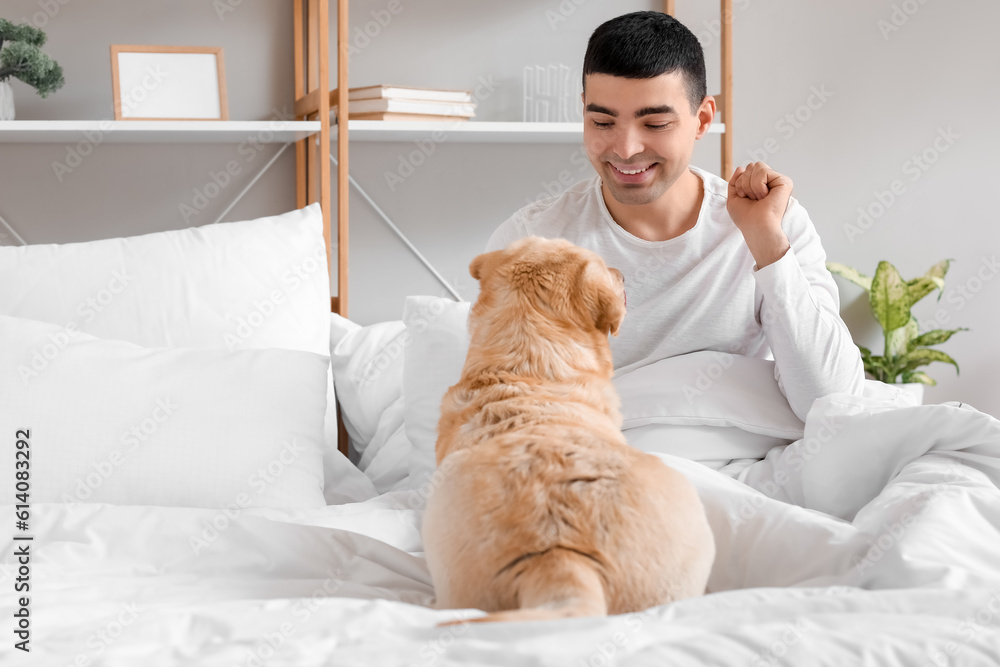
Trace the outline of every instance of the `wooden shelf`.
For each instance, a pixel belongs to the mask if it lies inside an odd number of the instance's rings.
[[[515,143],[581,143],[583,132],[582,123],[540,123],[518,122],[460,121],[437,122],[429,121],[387,121],[353,120],[349,122],[349,137],[351,141],[388,142],[404,142],[429,138],[436,132],[445,133],[448,142]],[[725,127],[717,122],[711,126],[709,133],[720,134],[725,132]],[[332,125],[331,130],[331,140],[336,140],[338,126]]]
[[[320,132],[321,125],[319,121],[120,121],[106,120],[74,121],[14,121],[0,121],[0,143],[68,143],[88,140],[94,143],[229,143],[236,144],[246,141],[261,143],[285,143],[300,140]]]

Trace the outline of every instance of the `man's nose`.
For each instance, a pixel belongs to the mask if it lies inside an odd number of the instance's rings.
[[[617,156],[624,160],[628,160],[633,156],[642,153],[644,147],[639,130],[621,126],[616,129],[616,134],[614,138],[613,150]]]

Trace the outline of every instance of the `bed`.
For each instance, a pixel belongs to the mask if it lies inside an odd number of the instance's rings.
[[[457,380],[466,349],[468,304],[430,296],[410,296],[398,320],[363,326],[331,312],[321,212],[316,204],[278,216],[121,239],[0,249],[0,437],[4,544],[0,570],[1,663],[40,665],[701,665],[996,665],[1000,654],[1000,421],[961,403],[920,406],[892,387],[868,381],[863,397],[836,395],[818,400],[803,423],[777,390],[771,362],[708,351],[667,359],[616,378],[629,443],[659,456],[697,485],[719,549],[706,596],[629,615],[519,624],[436,625],[481,614],[479,610],[436,610],[420,537],[422,509],[435,484],[433,450],[438,406],[445,389]],[[350,440],[351,460],[339,451],[337,409]]]

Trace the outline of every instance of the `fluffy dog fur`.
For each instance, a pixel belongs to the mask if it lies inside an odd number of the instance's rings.
[[[619,614],[703,594],[715,554],[714,541],[700,500],[688,480],[655,457],[629,447],[622,434],[619,400],[611,381],[613,369],[607,334],[616,335],[626,312],[621,272],[607,268],[599,256],[565,241],[529,237],[500,250],[475,257],[469,270],[482,289],[469,317],[471,343],[461,379],[443,398],[436,453],[438,467],[423,526],[426,555],[440,608],[477,608],[493,613],[473,621],[507,621]]]

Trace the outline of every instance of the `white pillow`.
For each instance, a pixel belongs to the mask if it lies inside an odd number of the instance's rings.
[[[789,440],[803,437],[804,424],[793,412],[774,379],[774,361],[714,351],[699,351],[656,361],[614,378],[614,384],[622,402],[623,430],[654,423],[666,424],[734,427],[748,432]]]
[[[447,389],[459,381],[469,345],[467,321],[471,302],[456,302],[446,298],[427,296],[410,296],[405,301],[403,317],[409,337],[409,344],[405,347],[403,372],[405,432],[412,446],[410,462],[410,488],[419,488],[427,484],[435,468],[435,449],[441,402]]]
[[[384,412],[403,395],[403,353],[409,339],[404,322],[400,320],[361,326],[333,312],[330,317],[330,355],[334,381],[344,423],[356,458],[362,456],[375,433]]]
[[[412,454],[412,447],[406,435],[403,417],[405,406],[401,396],[388,407],[379,422],[378,428],[360,460],[359,465],[377,493],[382,494],[393,490],[409,488],[410,465]]]
[[[677,455],[699,461],[738,458],[761,458],[770,448],[802,437],[804,427],[778,388],[773,373],[773,361],[708,351],[665,359],[634,370],[613,379],[622,401],[623,430],[628,441],[641,449]],[[413,296],[406,299],[403,318],[411,339],[404,352],[404,414],[406,433],[412,445],[410,472],[412,489],[428,484],[435,467],[434,453],[441,400],[448,388],[459,381],[469,344],[467,321],[471,304],[439,297]]]
[[[48,322],[103,338],[123,340],[147,347],[186,347],[235,350],[240,349],[283,348],[329,355],[330,290],[319,203],[302,209],[254,220],[79,243],[0,247],[0,313]],[[331,376],[327,391],[329,399],[325,430],[327,444],[324,453],[328,501],[335,502],[337,484],[343,482],[342,454],[338,453],[335,402]]]
[[[104,340],[46,323],[0,315],[0,433],[8,434],[0,444],[4,460],[15,462],[15,431],[30,430],[30,497],[33,502],[91,502],[223,508],[262,507],[317,507],[324,506],[322,464],[323,428],[326,405],[327,357],[308,352],[278,349],[235,351],[174,348],[146,349],[127,342]],[[0,476],[0,496],[14,497],[14,473]]]
[[[645,452],[667,454],[712,465],[716,469],[734,459],[762,459],[772,447],[789,444],[794,440],[756,433],[732,427],[701,424],[676,424],[660,422],[630,428],[622,432],[630,446]]]
[[[279,347],[329,355],[330,292],[319,204],[267,218],[80,243],[0,247],[0,313],[68,326],[98,337],[125,340],[142,346],[235,349]]]

